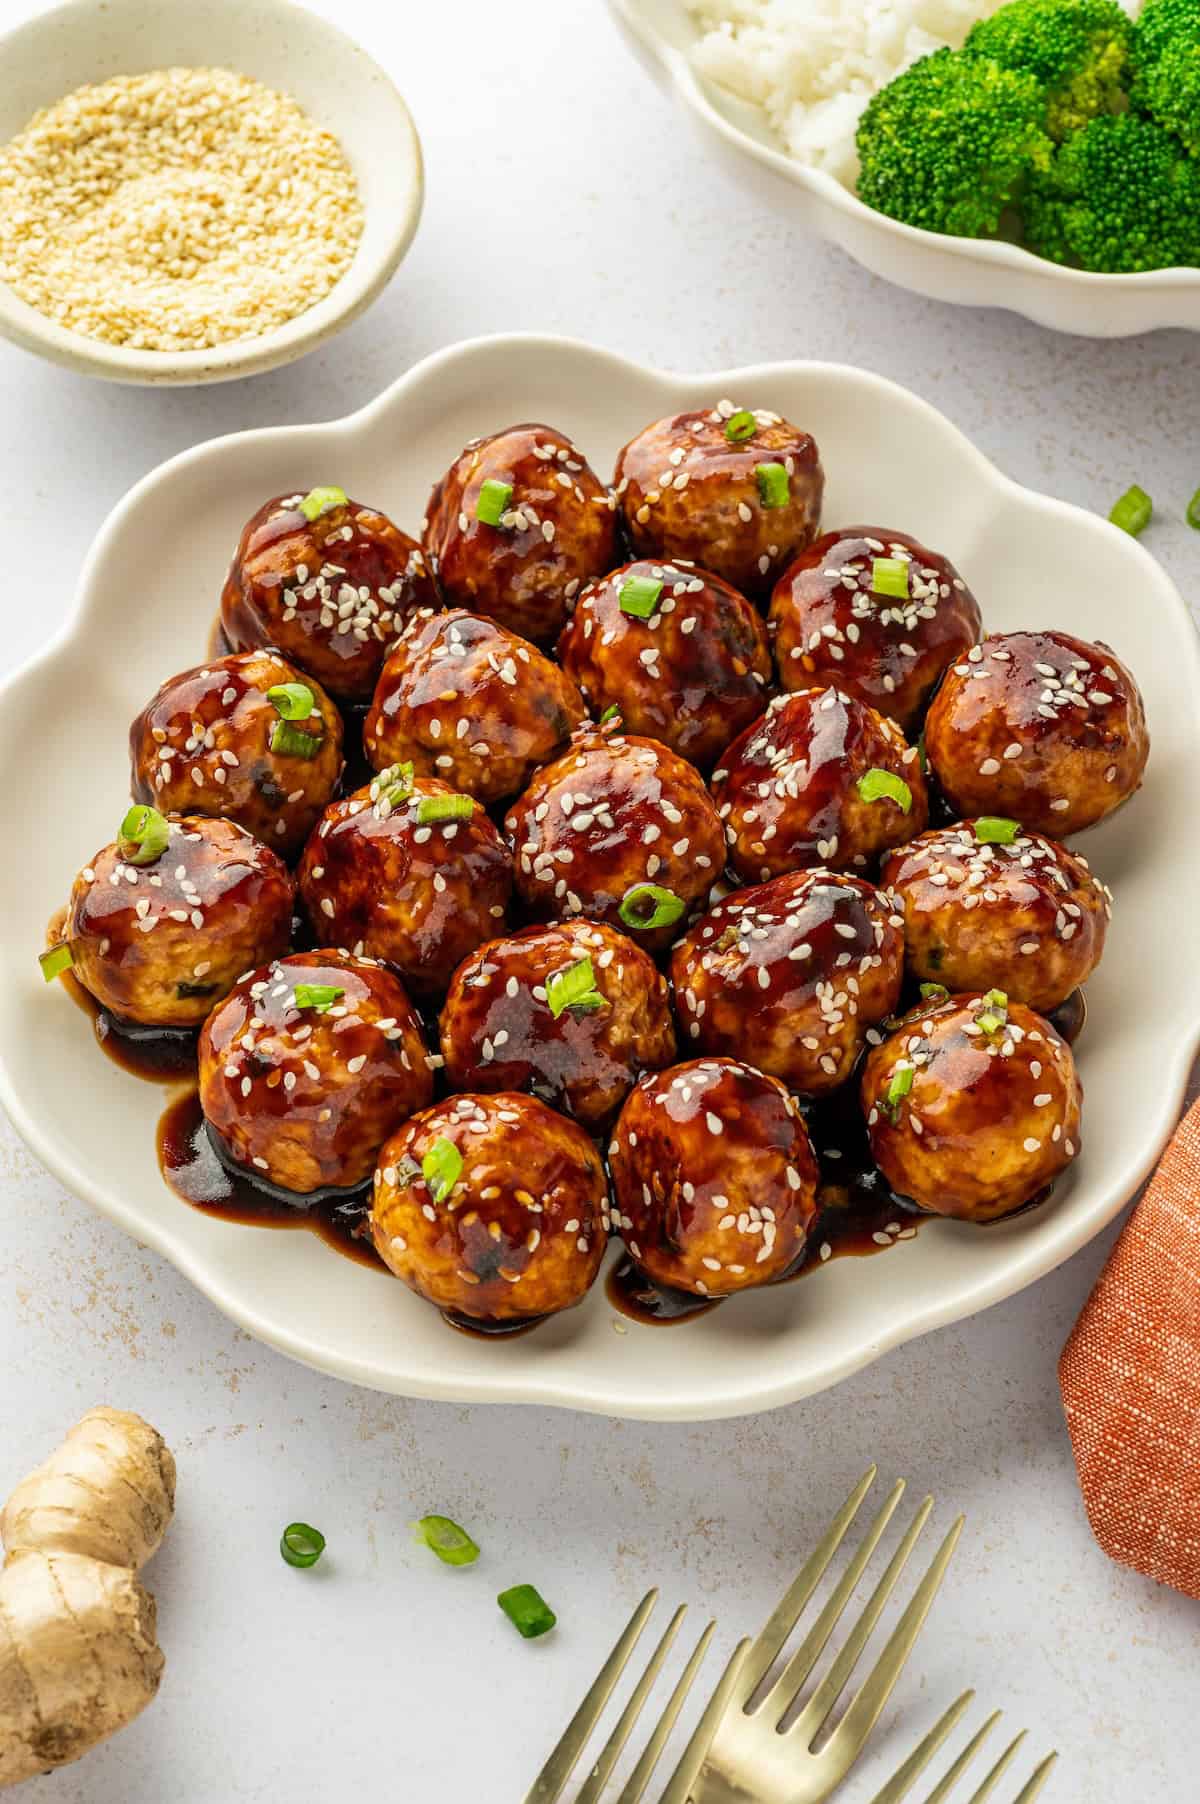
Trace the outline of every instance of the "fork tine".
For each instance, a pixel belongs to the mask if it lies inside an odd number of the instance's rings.
[[[589,1777],[578,1793],[576,1804],[596,1804],[639,1716],[687,1611],[687,1605],[681,1605],[674,1614],[623,1710]]]
[[[614,1647],[596,1680],[584,1698],[526,1797],[525,1804],[553,1804],[560,1798],[567,1781],[627,1662],[658,1599],[658,1589],[653,1587],[643,1598]]]
[[[1001,1717],[1002,1712],[996,1710],[982,1725],[926,1800],[926,1804],[943,1804],[956,1784],[958,1779],[971,1763],[976,1753]]]
[[[968,1804],[985,1804],[993,1792],[1000,1779],[1016,1757],[1017,1751],[1025,1739],[1027,1731],[1022,1730],[1003,1752],[970,1800]]]
[[[686,1804],[702,1769],[718,1726],[742,1680],[745,1662],[751,1651],[751,1641],[746,1637],[735,1649],[718,1685],[695,1730],[660,1800],[660,1804]],[[629,1799],[628,1804],[638,1804],[638,1798]],[[618,1804],[626,1804],[624,1797]]]
[[[643,1795],[705,1656],[716,1627],[715,1620],[707,1625],[668,1701],[666,1707],[620,1797],[617,1804],[638,1804]]]
[[[974,1698],[975,1692],[969,1689],[953,1703],[918,1745],[894,1776],[872,1800],[870,1804],[901,1804],[926,1766],[951,1733]]]
[[[1014,1804],[1033,1804],[1045,1785],[1058,1758],[1057,1752],[1053,1752],[1041,1762],[1014,1801]]]

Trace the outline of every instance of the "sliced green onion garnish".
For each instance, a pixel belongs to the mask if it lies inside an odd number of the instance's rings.
[[[871,587],[875,593],[898,599],[908,599],[910,595],[910,564],[908,560],[896,558],[874,558],[872,565]]]
[[[452,1192],[462,1171],[463,1163],[462,1156],[455,1144],[444,1136],[434,1141],[422,1160],[422,1174],[435,1203],[443,1202]]]
[[[679,919],[685,912],[685,902],[671,890],[651,882],[644,882],[633,886],[627,891],[619,906],[619,917],[625,925],[635,929],[647,931],[670,925]]]
[[[73,965],[73,956],[69,943],[62,942],[39,954],[39,962],[44,979],[48,983],[56,978]]]
[[[327,1544],[323,1535],[309,1525],[297,1522],[286,1526],[280,1541],[280,1553],[285,1562],[294,1567],[307,1568],[317,1564]]]
[[[927,1001],[940,1002],[948,998],[949,992],[946,986],[935,982],[925,982],[919,986],[921,997]]]
[[[1150,522],[1153,514],[1153,504],[1150,496],[1139,485],[1133,485],[1123,494],[1110,511],[1109,520],[1128,534],[1135,537],[1141,534]]]
[[[1200,530],[1200,489],[1198,489],[1189,502],[1186,512],[1187,523],[1196,530]]]
[[[591,957],[585,956],[574,963],[552,974],[546,984],[547,1001],[552,1015],[557,1019],[567,1008],[593,1011],[605,1006],[605,997],[597,990]]]
[[[306,733],[285,719],[280,719],[273,728],[270,740],[270,749],[279,755],[299,757],[306,760],[314,758],[320,751],[324,738],[323,732],[314,734]]]
[[[1002,1014],[1006,1012],[1008,1005],[1008,996],[1006,992],[994,988],[985,993],[983,1000],[985,1005],[996,1010]]]
[[[622,586],[619,596],[619,607],[623,613],[641,619],[648,619],[654,612],[664,587],[663,581],[644,577],[631,577]]]
[[[1003,817],[984,816],[978,818],[974,825],[974,836],[978,842],[1009,845],[1015,842],[1021,827],[1017,821]]]
[[[394,808],[398,806],[411,795],[414,783],[414,767],[411,760],[391,765],[380,772],[377,779],[378,791],[378,799],[385,800]]]
[[[288,683],[271,687],[266,693],[268,700],[283,719],[296,721],[306,719],[314,712],[315,698],[313,692],[306,684]]]
[[[512,497],[513,489],[511,484],[488,478],[481,484],[476,509],[476,519],[484,524],[498,528],[502,517],[508,508]]]
[[[913,1066],[903,1066],[895,1069],[892,1074],[885,1097],[885,1106],[891,1114],[894,1122],[897,1116],[900,1103],[911,1091],[915,1075]]]
[[[857,782],[858,793],[865,802],[870,803],[886,798],[895,801],[906,814],[912,808],[912,795],[910,787],[903,779],[893,772],[877,767],[868,770]]]
[[[989,1034],[994,1032],[1005,1025],[1004,1018],[990,1012],[985,1012],[976,1017],[976,1023],[983,1032]]]
[[[121,823],[118,838],[118,849],[124,861],[133,865],[147,865],[160,857],[169,843],[169,825],[165,817],[154,808],[142,805],[135,805],[128,810]]]
[[[614,702],[607,707],[601,715],[599,719],[599,724],[603,725],[610,721],[620,717],[620,705]]]
[[[523,1638],[530,1639],[538,1638],[554,1628],[557,1618],[535,1587],[524,1583],[499,1594],[496,1602]]]
[[[295,1005],[301,1009],[312,1009],[319,1013],[327,1012],[340,997],[345,993],[343,988],[329,985],[297,984],[294,993]]]
[[[791,497],[788,474],[784,466],[776,462],[756,464],[755,473],[760,501],[764,509],[775,509],[786,505]]]
[[[734,413],[727,421],[724,430],[726,439],[731,443],[742,443],[753,437],[757,427],[757,422],[754,414],[748,410],[742,409]]]
[[[479,1557],[480,1548],[461,1526],[445,1516],[431,1514],[423,1517],[413,1525],[420,1540],[444,1563],[454,1566],[466,1566],[474,1563]]]
[[[471,819],[476,805],[472,797],[454,794],[422,798],[418,804],[417,817],[419,824],[427,824],[445,821]]]
[[[314,488],[307,493],[299,503],[299,509],[310,522],[316,520],[320,515],[348,504],[348,497],[344,490],[335,486],[323,486]]]

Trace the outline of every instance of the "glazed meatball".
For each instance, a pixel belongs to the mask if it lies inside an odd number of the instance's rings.
[[[441,1015],[441,1044],[450,1086],[467,1091],[530,1090],[592,1131],[604,1129],[642,1071],[670,1065],[677,1052],[666,983],[648,955],[612,928],[584,921],[528,929],[481,946],[457,970]]]
[[[812,541],[819,528],[825,479],[814,439],[777,414],[765,410],[747,411],[724,399],[713,409],[680,413],[646,426],[618,455],[614,484],[629,542],[635,556],[690,560],[749,595],[766,595],[789,560]]]
[[[167,680],[130,726],[133,797],[166,812],[215,814],[237,822],[285,856],[297,853],[336,789],[342,770],[342,723],[338,711],[320,687],[273,651],[252,651],[220,658]]]
[[[723,868],[723,832],[712,801],[695,769],[658,742],[608,729],[582,730],[562,757],[539,771],[506,818],[506,830],[514,849],[516,888],[538,914],[561,918],[582,914],[625,930],[650,951],[670,945],[681,917],[705,898]]]
[[[102,1006],[122,1020],[148,1026],[182,1028],[197,1026],[244,972],[286,950],[290,937],[294,896],[291,878],[280,857],[235,823],[195,815],[167,821],[151,809],[150,819],[161,828],[162,849],[150,856],[153,840],[141,845],[119,839],[104,848],[76,878],[60,936],[71,948],[73,973]]]
[[[930,765],[950,805],[962,816],[993,815],[1014,818],[1027,827],[1062,839],[1103,819],[1139,788],[1150,749],[1143,703],[1134,677],[1106,645],[1089,643],[1061,632],[1019,632],[988,637],[948,672],[927,716],[925,744]]]
[[[671,964],[676,1006],[688,1036],[699,1051],[740,1057],[783,1081],[790,1090],[810,1094],[826,1093],[848,1079],[862,1049],[867,1028],[893,1012],[901,991],[904,955],[902,922],[888,899],[858,878],[826,873],[796,872],[732,894],[701,918],[675,947]]]
[[[326,948],[281,959],[246,975],[204,1023],[199,1046],[200,1100],[207,1123],[225,1156],[276,1187],[303,1194],[359,1186],[371,1176],[379,1149],[388,1135],[432,1098],[432,1077],[418,1019],[400,981],[375,961]]]
[[[364,748],[375,769],[408,760],[418,774],[438,777],[486,804],[519,793],[537,766],[550,760],[587,714],[575,683],[535,648],[491,620],[457,610],[436,614],[424,610],[410,618],[386,660],[364,728]]]
[[[639,1080],[622,1110],[610,1149],[614,1225],[619,1225],[632,1258],[654,1282],[717,1299],[783,1276],[800,1260],[816,1211],[817,1165],[799,1108],[780,1082],[736,1060],[718,1058],[687,1063]]]
[[[908,745],[896,724],[839,689],[813,689],[774,699],[766,713],[728,748],[711,782],[735,869],[747,882],[764,881],[790,871],[817,866],[854,871],[867,870],[881,854],[921,833],[928,821],[928,796],[917,749]]]
[[[322,488],[268,500],[244,527],[222,594],[221,619],[226,641],[233,651],[275,646],[341,702],[369,702],[388,646],[406,615],[417,606],[438,606],[438,595],[420,546],[380,512],[350,499],[338,488]]]
[[[561,432],[541,424],[523,424],[470,442],[433,489],[425,527],[425,545],[448,602],[490,617],[535,644],[551,644],[564,622],[567,606],[583,584],[609,569],[617,560],[615,501],[571,441]]]
[[[834,684],[911,732],[944,670],[978,641],[982,625],[978,604],[951,562],[904,533],[866,526],[826,534],[789,565],[773,591],[770,614],[782,685],[792,691],[823,683]]]
[[[1093,876],[1085,859],[1039,834],[1021,830],[1015,822],[986,818],[928,832],[890,856],[881,875],[904,917],[908,965],[914,976],[959,992],[996,987],[1031,1008],[1047,1014],[1087,979],[1102,955],[1112,903],[1111,892]]]
[[[773,673],[767,631],[756,609],[729,584],[692,566],[643,560],[629,564],[584,589],[557,648],[564,668],[576,680],[597,717],[615,705],[627,730],[659,740],[699,767],[710,768],[732,736],[760,714]]]
[[[331,804],[308,842],[297,873],[301,897],[314,931],[392,964],[416,994],[426,996],[444,991],[457,964],[504,922],[511,891],[511,863],[501,837],[479,804],[452,791],[447,784],[392,767],[349,797]]]
[[[873,1155],[891,1188],[932,1212],[984,1223],[1012,1213],[1038,1196],[1077,1155],[1082,1092],[1071,1051],[1046,1020],[997,990],[951,998],[911,1014],[867,1059],[861,1090]]]
[[[453,1097],[413,1118],[383,1146],[376,1175],[371,1220],[375,1245],[382,1259],[409,1287],[452,1316],[490,1324],[516,1323],[556,1313],[579,1303],[597,1276],[606,1245],[607,1188],[599,1153],[582,1129],[530,1096],[503,1094]]]

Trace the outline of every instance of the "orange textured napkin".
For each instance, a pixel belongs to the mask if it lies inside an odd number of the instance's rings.
[[[1085,1506],[1096,1539],[1112,1558],[1193,1597],[1200,1598],[1200,1100],[1183,1119],[1146,1192],[1129,1219],[1061,1355],[1059,1378]]]

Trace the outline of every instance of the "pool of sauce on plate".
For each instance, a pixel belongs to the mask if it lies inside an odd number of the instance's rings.
[[[183,1078],[194,1077],[196,1071],[198,1030],[186,1028],[152,1028],[124,1021],[102,1006],[68,969],[59,979],[78,1007],[92,1019],[96,1040],[108,1057],[125,1072],[155,1083],[175,1083]]]

